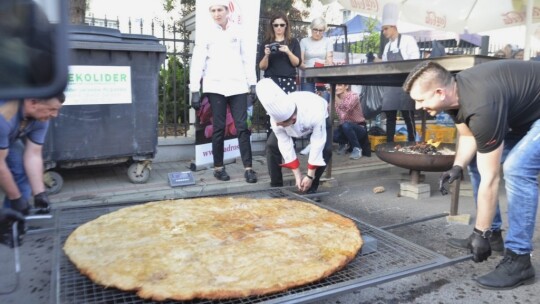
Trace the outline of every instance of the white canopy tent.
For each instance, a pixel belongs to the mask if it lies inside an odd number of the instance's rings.
[[[451,0],[371,0],[367,1],[347,0],[324,0],[326,4],[337,2],[347,9],[369,16],[375,16],[381,19],[384,5],[389,2],[397,2],[400,6],[400,20],[425,27],[446,31],[461,33],[465,32],[476,33],[522,25],[526,26],[525,49],[525,60],[530,58],[531,39],[533,35],[533,24],[540,23],[540,0]]]

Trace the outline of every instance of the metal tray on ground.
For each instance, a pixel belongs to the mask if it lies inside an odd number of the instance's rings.
[[[270,198],[277,197],[294,199],[306,201],[348,217],[355,221],[362,235],[369,236],[377,240],[377,246],[376,251],[365,254],[358,254],[356,258],[339,271],[327,278],[313,283],[271,295],[215,301],[205,300],[183,301],[167,301],[158,303],[274,303],[306,302],[331,296],[337,294],[382,283],[426,271],[450,265],[462,260],[459,259],[452,260],[444,256],[396,236],[391,233],[362,222],[334,209],[314,202],[286,189],[275,188],[267,190],[225,195],[258,198]],[[127,292],[112,288],[106,288],[96,284],[80,273],[63,252],[62,247],[69,234],[77,227],[102,215],[137,203],[124,203],[113,205],[57,209],[55,217],[57,230],[53,252],[54,256],[51,285],[52,290],[51,303],[132,303],[143,304],[155,302],[142,299],[133,292]]]

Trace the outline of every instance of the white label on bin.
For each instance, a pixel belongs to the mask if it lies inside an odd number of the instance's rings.
[[[84,66],[74,65],[69,67],[68,81],[68,85],[65,92],[66,98],[64,105],[84,105],[107,104],[127,104],[132,102],[131,83],[131,75],[130,66]]]

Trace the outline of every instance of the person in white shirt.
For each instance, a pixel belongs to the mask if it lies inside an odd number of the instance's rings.
[[[266,150],[267,156],[272,154],[276,157],[267,158],[269,161],[268,166],[271,179],[271,187],[283,186],[281,167],[290,168],[293,172],[297,188],[301,191],[309,193],[316,193],[320,179],[332,154],[332,144],[327,135],[331,129],[328,111],[328,103],[321,97],[314,93],[302,91],[294,92],[287,94],[274,82],[270,78],[259,81],[256,87],[257,96],[270,117],[272,132],[267,142]],[[294,148],[292,137],[300,137],[310,134],[311,147],[308,159],[307,172],[303,175],[300,169],[300,164]],[[275,161],[283,158],[283,163]]]
[[[310,25],[312,36],[303,38],[300,42],[301,54],[301,65],[298,67],[302,70],[305,70],[305,68],[318,67],[333,65],[333,45],[331,40],[324,36],[327,29],[326,21],[322,17],[318,17],[313,19]],[[329,101],[330,95],[324,83],[313,83],[305,82],[305,80],[302,76],[301,81],[301,91],[307,91],[316,93]],[[309,154],[310,147],[309,145],[299,152],[304,155]]]
[[[312,34],[310,37],[305,37],[300,41],[301,55],[301,62],[300,69],[304,70],[306,68],[326,66],[333,65],[333,45],[331,40],[323,36],[327,29],[327,25],[324,19],[320,17],[313,19],[310,26]],[[301,90],[304,91],[316,92],[316,83],[301,82]],[[329,94],[323,97],[328,100],[329,98]],[[324,87],[324,84],[320,84]]]
[[[215,23],[207,33],[201,33],[194,48],[190,71],[190,89],[192,98],[191,105],[196,110],[200,109],[201,101],[200,91],[202,78],[202,91],[208,98],[212,109],[213,121],[212,149],[214,164],[214,176],[219,180],[226,181],[230,180],[223,163],[224,153],[224,140],[227,106],[229,106],[236,127],[242,161],[245,168],[244,177],[249,184],[257,182],[257,174],[252,168],[252,153],[250,139],[250,132],[247,126],[247,102],[248,94],[255,94],[256,75],[255,70],[255,54],[247,53],[246,42],[243,37],[242,28],[229,20],[229,1],[223,0],[211,0],[209,6],[210,13]]]
[[[387,3],[383,9],[382,28],[383,34],[389,41],[385,46],[382,57],[382,61],[397,61],[415,59],[420,59],[420,52],[417,43],[413,37],[408,35],[401,35],[396,27],[399,14],[399,8],[397,3]],[[387,142],[393,142],[395,133],[397,116],[397,111],[400,110],[407,128],[408,141],[415,141],[416,135],[414,115],[415,109],[413,100],[405,93],[401,87],[387,87],[383,95],[382,109],[386,116],[386,124]]]

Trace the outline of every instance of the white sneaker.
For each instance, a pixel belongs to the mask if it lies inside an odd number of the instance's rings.
[[[355,147],[351,153],[349,158],[352,159],[360,159],[362,156],[362,149]]]
[[[307,146],[303,149],[300,152],[300,154],[304,155],[308,155],[310,151],[310,144],[307,145],[309,146]]]

